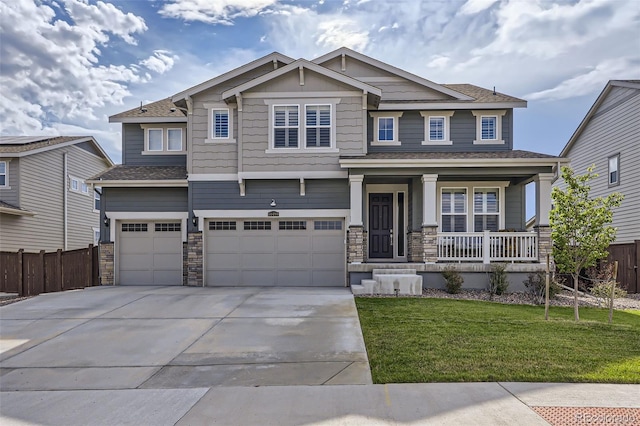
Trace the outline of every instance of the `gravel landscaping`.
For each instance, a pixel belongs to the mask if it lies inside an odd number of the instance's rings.
[[[509,304],[516,304],[535,305],[534,298],[529,293],[508,293],[501,295],[495,295],[492,300],[488,291],[482,290],[462,290],[457,294],[450,294],[443,290],[435,289],[424,289],[421,297],[434,298],[469,300],[482,300],[487,301],[491,300],[495,302]],[[627,309],[640,310],[640,294],[631,294],[624,298],[619,298],[614,301],[614,309]],[[573,306],[573,293],[569,291],[563,291],[554,298],[550,300],[550,306],[564,306],[569,307]],[[591,297],[583,296],[579,296],[579,302],[580,306],[591,307],[606,307],[604,301],[599,305],[598,300]]]

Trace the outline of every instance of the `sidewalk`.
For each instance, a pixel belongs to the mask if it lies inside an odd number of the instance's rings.
[[[405,425],[409,424],[450,425],[528,425],[607,424],[640,425],[640,385],[516,383],[494,383],[452,383],[325,386],[220,387],[211,388],[9,392],[1,393],[2,415],[0,422],[4,425],[42,424],[53,425],[103,425],[124,424],[147,425],[205,425],[212,424],[235,425]]]

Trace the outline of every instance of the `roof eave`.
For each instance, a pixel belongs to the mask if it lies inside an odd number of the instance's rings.
[[[411,110],[430,110],[453,109],[465,110],[482,109],[497,109],[520,108],[527,108],[527,101],[522,101],[520,102],[480,102],[476,103],[468,102],[436,102],[414,103],[404,103],[400,102],[388,103],[381,103],[378,107],[379,110],[396,110],[400,109]]]
[[[110,180],[93,179],[85,181],[86,183],[103,187],[188,187],[188,183],[187,179],[146,180]]]
[[[398,168],[435,167],[443,167],[452,166],[464,168],[481,167],[513,167],[514,163],[518,166],[544,166],[555,167],[558,163],[567,165],[570,161],[566,158],[507,158],[497,159],[493,158],[479,159],[368,159],[364,158],[358,159],[339,159],[340,168],[389,168],[387,167]]]
[[[0,149],[0,156],[7,158],[18,158],[36,154],[47,151],[74,145],[85,142],[92,142],[95,147],[106,161],[110,167],[114,165],[114,163],[106,152],[92,136],[87,137],[81,137],[65,142],[48,146],[46,146],[35,149],[18,152],[2,152]]]
[[[187,117],[181,118],[183,117],[120,117],[112,116],[108,118],[110,123],[131,123],[135,124],[140,123],[187,123]]]

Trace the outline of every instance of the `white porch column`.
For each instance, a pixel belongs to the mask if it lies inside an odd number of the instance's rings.
[[[422,226],[438,226],[437,215],[437,193],[436,186],[438,175],[436,174],[424,174],[421,179],[423,184],[423,217]]]
[[[349,226],[363,226],[362,204],[363,198],[363,183],[364,175],[349,175],[350,197],[350,221]]]
[[[535,177],[536,185],[536,217],[535,226],[549,226],[549,216],[551,209],[552,202],[551,201],[551,197],[552,181],[555,176],[553,173],[540,173]]]

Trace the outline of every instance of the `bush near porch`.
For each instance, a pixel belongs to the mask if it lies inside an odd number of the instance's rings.
[[[572,308],[551,307],[549,321],[544,321],[544,307],[520,305],[508,305],[489,302],[420,298],[356,298],[357,305],[372,372],[374,383],[470,382],[481,381],[640,383],[640,311],[615,311],[614,324],[607,324],[607,309],[581,308],[583,322],[574,323]]]

